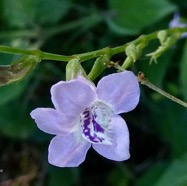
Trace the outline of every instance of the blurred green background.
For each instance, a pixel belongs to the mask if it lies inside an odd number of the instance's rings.
[[[52,107],[50,96],[50,87],[55,83],[65,78],[65,63],[52,61],[42,61],[29,76],[18,82],[0,88],[0,185],[5,186],[19,185],[48,186],[145,186],[187,186],[187,109],[170,101],[146,87],[141,87],[141,99],[139,105],[134,111],[122,115],[127,122],[130,133],[130,149],[131,157],[128,161],[116,162],[105,159],[91,149],[87,155],[86,161],[77,168],[59,168],[49,165],[47,159],[48,145],[52,136],[44,133],[37,128],[35,123],[30,117],[30,112],[37,107]],[[40,49],[46,52],[68,55],[86,52],[109,46],[113,47],[124,44],[136,38],[142,34],[147,34],[160,29],[166,29],[175,12],[179,12],[183,19],[187,18],[187,1],[181,0],[97,0],[90,1],[85,0],[0,0],[0,44],[3,45],[28,49]],[[141,70],[154,84],[175,96],[187,101],[187,39],[182,39],[159,59],[157,64],[149,65],[149,60],[143,54],[132,70],[136,73]],[[0,65],[5,65],[17,60],[20,56],[0,54]],[[158,42],[154,41],[146,48],[145,53],[154,51],[158,46]],[[126,55],[120,54],[113,57],[114,61],[124,61]],[[91,60],[83,64],[84,68],[89,71],[94,61]],[[102,73],[102,76],[115,71],[108,69]]]

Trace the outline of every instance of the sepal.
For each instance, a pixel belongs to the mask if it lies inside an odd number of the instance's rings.
[[[74,58],[72,59],[67,63],[66,68],[66,81],[74,79],[78,77],[78,76],[82,76],[87,77],[86,73],[82,67],[80,63],[78,58]]]

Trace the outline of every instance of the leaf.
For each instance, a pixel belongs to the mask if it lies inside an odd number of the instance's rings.
[[[181,157],[172,162],[171,164],[164,173],[161,177],[159,181],[154,185],[157,186],[186,186],[187,184],[187,153]]]
[[[155,23],[172,12],[175,11],[176,7],[172,4],[170,3],[166,0],[156,0],[158,1],[152,0],[143,0],[139,1],[135,0],[109,0],[109,5],[113,13],[113,17],[112,18],[108,20],[110,26],[115,30],[120,33],[127,34],[137,34],[144,28]]]
[[[52,24],[58,22],[66,13],[69,9],[71,5],[71,0],[38,0],[34,0],[34,5],[36,11],[35,16],[35,20],[38,20],[39,23],[46,24]]]
[[[10,26],[15,27],[21,27],[32,26],[38,24],[52,24],[58,22],[66,13],[69,9],[71,4],[71,1],[61,0],[24,0],[2,0],[3,6],[3,15],[5,20]]]
[[[33,120],[30,117],[29,113],[25,107],[24,104],[18,100],[16,101],[9,102],[9,104],[4,105],[0,105],[1,114],[0,119],[0,132],[6,136],[8,137],[21,139],[26,138],[27,138],[33,133],[36,128],[36,125],[33,124]]]
[[[185,45],[183,49],[183,53],[180,64],[180,74],[181,90],[182,94],[186,102],[187,100],[187,42],[186,40]]]
[[[164,171],[166,167],[166,162],[156,162],[155,164],[151,165],[151,166],[137,181],[135,185],[135,186],[139,186],[154,185],[154,184],[162,174]]]
[[[130,171],[126,169],[128,168],[121,166],[123,167],[118,167],[112,170],[108,176],[108,181],[107,179],[108,184],[106,185],[109,185],[114,186],[112,185],[119,186],[128,186],[129,184],[128,171]]]
[[[25,89],[29,79],[27,78],[24,79],[24,80],[11,84],[1,87],[0,88],[0,105],[2,105],[18,97]]]
[[[69,169],[65,168],[63,169],[51,167],[51,169],[49,171],[49,177],[48,186],[61,185],[65,186],[78,185],[80,175],[79,174],[79,169],[77,168],[67,168]]]
[[[180,156],[182,154],[186,151],[187,147],[187,110],[181,106],[175,103],[168,100],[165,100],[165,104],[164,105],[162,101],[162,107],[160,106],[158,111],[152,112],[153,118],[156,118],[155,122],[155,126],[158,127],[160,134],[160,138],[166,142],[171,151],[171,156],[176,157]]]

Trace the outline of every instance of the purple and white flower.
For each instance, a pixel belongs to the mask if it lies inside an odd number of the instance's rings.
[[[180,14],[179,13],[175,13],[173,18],[170,22],[169,24],[169,28],[179,27],[180,28],[187,27],[187,24],[181,22],[180,18]],[[187,32],[183,33],[182,34],[181,36],[182,38],[187,37]]]
[[[35,121],[38,127],[43,131],[50,134],[57,135],[50,141],[48,159],[51,164],[61,167],[76,167],[84,161],[88,150],[91,146],[101,155],[111,160],[120,161],[126,160],[130,157],[129,150],[129,132],[126,123],[122,117],[117,114],[128,112],[134,109],[138,105],[140,94],[139,85],[136,77],[131,71],[125,71],[120,73],[116,73],[103,77],[98,83],[97,87],[91,82],[85,78],[81,77],[68,81],[62,81],[52,86],[51,91],[52,99],[55,109],[51,108],[37,108],[31,112],[31,116]]]

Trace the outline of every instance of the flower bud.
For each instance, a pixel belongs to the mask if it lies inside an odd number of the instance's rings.
[[[161,45],[163,45],[167,38],[167,32],[164,30],[162,30],[158,32],[157,36],[159,40]]]
[[[72,59],[67,63],[66,68],[66,79],[67,81],[73,79],[74,79],[78,76],[82,76],[86,77],[87,76],[86,73],[80,64],[80,63],[78,58],[74,58]]]
[[[101,56],[97,58],[89,74],[88,75],[89,79],[93,80],[99,76],[108,66],[110,62],[110,58],[109,55],[105,54],[106,55],[101,55]]]
[[[138,52],[136,46],[132,43],[130,43],[126,48],[125,52],[127,56],[128,57],[134,62],[137,60],[138,56]]]

